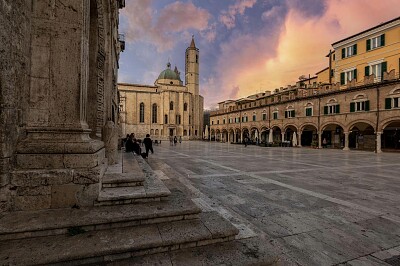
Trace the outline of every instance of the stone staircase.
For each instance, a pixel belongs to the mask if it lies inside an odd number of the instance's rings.
[[[203,246],[233,240],[238,233],[237,229],[227,221],[214,212],[202,213],[200,209],[188,198],[183,189],[178,186],[167,187],[157,176],[145,160],[140,157],[129,154],[122,154],[122,164],[110,167],[104,176],[96,206],[76,208],[13,212],[4,214],[0,218],[0,265],[26,265],[49,264],[75,265],[104,263],[141,256]]]

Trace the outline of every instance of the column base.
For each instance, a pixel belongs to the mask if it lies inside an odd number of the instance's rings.
[[[350,149],[347,147],[345,147],[341,150],[345,151],[349,151]]]

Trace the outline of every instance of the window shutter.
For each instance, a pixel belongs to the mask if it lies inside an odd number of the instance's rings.
[[[285,118],[289,117],[288,116],[288,114],[286,110],[285,112]]]
[[[367,66],[365,68],[365,76],[369,76],[370,74],[370,68],[371,67]]]
[[[365,102],[365,111],[369,111],[370,109],[370,101],[368,100],[366,101]]]
[[[354,44],[353,47],[353,55],[357,55],[357,44]]]
[[[340,75],[340,81],[341,85],[344,85],[345,83],[345,74],[343,71]]]
[[[367,39],[369,40],[366,40],[366,50],[369,51],[371,50],[371,39]]]
[[[392,98],[386,98],[385,101],[385,109],[391,109],[392,105]]]
[[[381,63],[382,65],[382,75],[381,75],[383,79],[383,73],[387,72],[387,62],[383,62]]]
[[[353,72],[354,77],[356,80],[357,82],[357,69],[354,69]]]
[[[342,59],[345,58],[345,48],[342,48]]]
[[[328,106],[324,106],[324,114],[327,115],[328,113]]]
[[[292,117],[295,117],[295,110],[292,110]]]
[[[380,41],[381,41],[380,45],[383,46],[385,46],[385,34],[382,34],[381,37]]]
[[[355,102],[351,102],[350,105],[350,112],[355,112]]]
[[[338,103],[336,106],[336,113],[340,113],[340,106]]]

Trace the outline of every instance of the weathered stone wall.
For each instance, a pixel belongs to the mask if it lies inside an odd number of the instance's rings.
[[[11,193],[16,193],[10,189],[10,170],[12,166],[12,156],[15,151],[18,137],[21,132],[20,127],[23,124],[22,111],[25,108],[26,98],[24,93],[28,85],[29,58],[30,44],[27,40],[30,40],[31,6],[31,0],[0,0],[0,212],[10,209],[11,203]]]

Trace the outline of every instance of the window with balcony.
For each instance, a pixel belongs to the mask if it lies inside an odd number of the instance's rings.
[[[380,47],[385,46],[385,34],[382,34],[382,35],[366,40],[366,50],[369,51]]]
[[[373,74],[375,77],[375,81],[377,82],[381,81],[383,77],[383,73],[387,71],[387,62],[382,62],[378,63],[372,63],[365,67],[365,76],[368,76]]]
[[[353,69],[351,70],[345,71],[340,74],[340,84],[342,85],[346,85],[346,84],[354,79],[357,79],[357,69]]]

